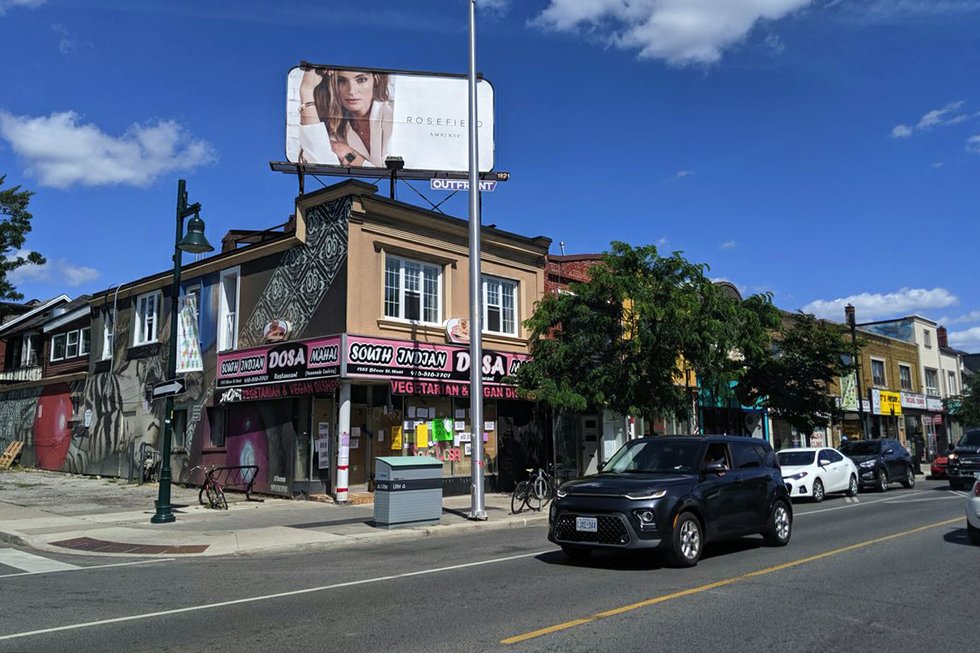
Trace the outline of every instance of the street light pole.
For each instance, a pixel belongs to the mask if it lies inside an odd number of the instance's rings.
[[[865,422],[865,417],[863,409],[863,395],[861,381],[861,375],[860,354],[858,350],[856,339],[856,328],[855,309],[853,305],[849,304],[845,306],[845,316],[850,329],[852,340],[852,346],[854,350],[854,355],[856,387],[860,428],[863,440],[867,438],[867,430]]]
[[[173,257],[173,278],[171,295],[170,330],[168,346],[168,356],[165,382],[176,379],[177,344],[179,311],[179,299],[182,252],[205,253],[214,249],[204,236],[204,223],[198,215],[201,207],[199,203],[187,204],[186,181],[180,178],[177,193],[175,247]],[[156,524],[175,522],[171,501],[171,486],[172,478],[171,461],[171,444],[173,429],[173,395],[167,395],[164,414],[165,427],[161,452],[162,461],[156,510],[150,521]],[[188,223],[187,233],[184,237],[184,219],[191,215],[195,216]]]
[[[484,456],[483,429],[482,327],[481,228],[478,141],[478,128],[475,30],[476,26],[476,0],[470,0],[469,5],[469,231],[470,282],[469,287],[470,311],[470,404],[472,452],[471,467],[471,508],[467,518],[473,520],[486,520],[484,488]]]

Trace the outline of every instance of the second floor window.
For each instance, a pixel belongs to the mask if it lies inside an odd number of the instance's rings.
[[[238,317],[239,283],[240,276],[238,268],[222,271],[220,278],[219,291],[218,340],[218,351],[237,349]]]
[[[882,361],[871,359],[872,384],[876,386],[884,386],[886,385],[884,361]]]
[[[386,258],[385,274],[384,317],[436,324],[440,323],[441,269],[437,266],[400,258],[390,256]]]
[[[958,393],[957,386],[957,381],[955,372],[949,371],[947,374],[947,392],[950,397]]]
[[[484,277],[483,282],[484,306],[483,327],[486,332],[513,335],[517,335],[516,304],[517,282],[491,277]]]
[[[911,368],[906,365],[899,365],[900,381],[901,389],[903,390],[912,391],[912,385]]]
[[[52,362],[75,358],[86,355],[90,352],[90,327],[86,328],[70,331],[52,336],[51,341],[51,352],[50,359]]]
[[[935,396],[939,396],[939,378],[937,370],[928,368],[925,368],[925,377],[926,393]]]
[[[158,341],[158,333],[161,297],[161,292],[153,292],[137,297],[134,324],[134,345],[139,345]]]

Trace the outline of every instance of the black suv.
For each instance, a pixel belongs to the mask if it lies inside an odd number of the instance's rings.
[[[849,441],[840,446],[839,450],[853,461],[858,469],[860,486],[873,488],[884,493],[891,482],[900,482],[906,488],[914,488],[915,478],[912,458],[908,451],[896,440],[888,438]]]
[[[561,546],[566,555],[574,559],[586,558],[595,549],[623,550],[665,549],[677,566],[695,566],[707,541],[751,534],[762,534],[767,545],[784,546],[790,541],[793,508],[774,453],[766,442],[738,436],[652,436],[628,442],[595,475],[567,482],[559,487],[549,515],[549,540]]]
[[[948,457],[947,474],[951,488],[956,489],[970,489],[976,479],[976,475],[980,473],[980,429],[966,431],[953,450],[949,452]]]

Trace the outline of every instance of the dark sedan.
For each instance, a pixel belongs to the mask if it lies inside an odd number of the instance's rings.
[[[599,474],[565,483],[559,489],[550,510],[548,538],[572,558],[585,558],[595,549],[619,550],[658,549],[666,551],[677,566],[693,566],[699,561],[706,541],[761,533],[768,545],[779,546],[789,543],[792,521],[792,506],[774,453],[768,444],[757,439],[721,436],[673,436],[644,438],[629,442],[608,461]]]

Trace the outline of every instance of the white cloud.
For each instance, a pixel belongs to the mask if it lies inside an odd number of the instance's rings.
[[[725,51],[738,44],[761,22],[778,20],[799,9],[811,4],[813,0],[551,0],[549,4],[533,22],[545,28],[569,32],[581,31],[598,35],[617,47],[639,51],[640,58],[661,59],[675,65],[718,62]]]
[[[931,166],[932,169],[939,169],[943,167],[944,167],[944,162],[934,162]]]
[[[966,146],[967,151],[976,154],[980,154],[980,133],[967,139]]]
[[[662,237],[656,241],[656,244],[658,248],[663,248],[668,246],[670,242],[670,240],[666,237]]]
[[[60,37],[59,46],[59,51],[63,54],[69,54],[73,52],[77,49],[77,43],[71,36],[67,28],[60,24],[54,24],[50,26],[54,32]]]
[[[38,7],[46,2],[46,0],[0,0],[0,16],[4,15],[8,9],[13,8],[20,7],[32,9]]]
[[[980,310],[975,310],[968,313],[953,318],[945,317],[940,320],[940,324],[956,324],[980,322]]]
[[[941,108],[931,110],[925,113],[914,126],[900,124],[893,127],[890,134],[892,138],[907,138],[918,132],[927,131],[936,127],[954,125],[979,117],[980,113],[966,113],[959,110],[965,105],[965,101],[954,101]]]
[[[948,333],[949,342],[956,348],[970,352],[980,352],[980,326],[961,331],[953,332]]]
[[[477,0],[478,9],[486,9],[492,11],[502,12],[506,10],[511,0]]]
[[[90,267],[74,265],[63,258],[48,261],[42,265],[26,264],[8,274],[9,279],[16,284],[28,282],[53,282],[59,285],[66,285],[70,287],[76,287],[98,278],[101,274],[95,269]],[[9,258],[25,257],[31,252],[28,250],[20,250]]]
[[[859,2],[836,0],[826,7],[840,7],[840,16],[851,21],[876,24],[881,23],[896,23],[966,14],[980,11],[980,0],[866,0]]]
[[[678,170],[675,174],[668,178],[664,180],[664,183],[668,183],[676,181],[696,174],[695,171],[689,170]]]
[[[855,307],[858,322],[864,322],[884,318],[900,317],[910,314],[952,306],[959,303],[958,298],[944,288],[924,289],[902,288],[894,292],[886,293],[864,293],[831,300],[816,300],[803,306],[802,310],[822,318],[844,321],[844,308],[848,303]]]
[[[737,242],[733,240],[729,240],[724,242],[720,245],[720,249],[725,250],[734,250],[737,246]]]
[[[0,112],[0,135],[10,143],[12,149],[24,162],[28,173],[38,178],[41,185],[67,189],[74,185],[96,186],[121,184],[145,187],[162,174],[193,169],[217,160],[213,147],[205,141],[194,139],[177,122],[159,120],[145,124],[133,124],[119,137],[107,134],[94,125],[83,123],[77,113],[68,111],[35,118]]]

